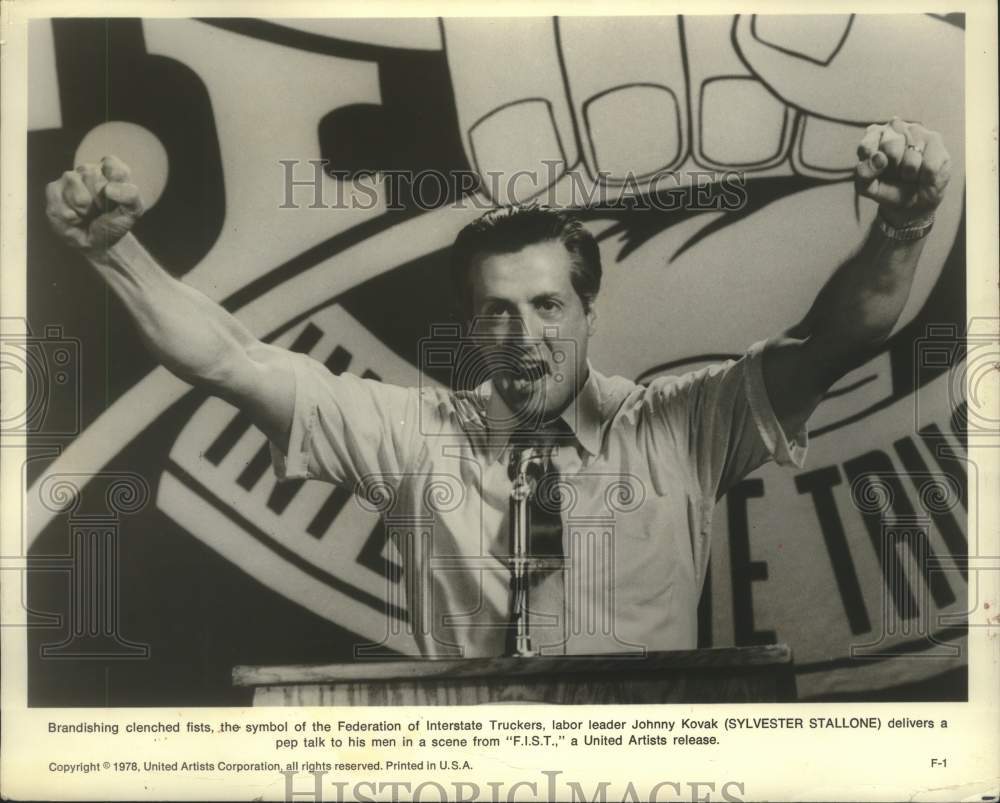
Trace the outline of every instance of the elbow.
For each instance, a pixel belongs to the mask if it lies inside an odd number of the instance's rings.
[[[181,380],[212,395],[226,397],[230,390],[240,385],[241,376],[245,375],[251,362],[244,348],[233,341],[214,341],[210,346],[197,350],[192,354],[178,355],[170,353],[159,354],[161,364]]]

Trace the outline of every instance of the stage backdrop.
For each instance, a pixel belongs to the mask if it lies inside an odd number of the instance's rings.
[[[83,261],[50,236],[44,214],[44,185],[75,164],[113,152],[132,166],[150,208],[135,233],[166,269],[236,312],[262,338],[314,355],[330,367],[398,383],[417,383],[421,339],[451,319],[446,254],[456,231],[480,210],[446,203],[474,195],[501,203],[586,187],[643,198],[672,185],[650,186],[651,175],[676,170],[679,187],[705,185],[708,199],[725,186],[746,198],[740,208],[590,209],[584,215],[601,244],[605,275],[591,360],[601,371],[642,381],[723,359],[799,320],[825,279],[864,237],[875,209],[855,199],[850,175],[864,127],[897,114],[941,131],[952,155],[953,177],[899,327],[881,352],[833,389],[811,422],[810,458],[802,471],[765,467],[738,485],[718,506],[710,575],[701,608],[703,645],[788,643],[796,655],[800,694],[809,699],[961,699],[966,695],[963,625],[969,604],[964,567],[948,560],[968,553],[967,487],[978,479],[965,460],[964,401],[954,370],[965,325],[963,34],[961,17],[881,16],[471,20],[52,20],[31,24],[28,157],[29,322],[42,372],[28,376],[44,393],[33,420],[32,458],[26,465],[30,697],[33,705],[183,705],[249,702],[228,680],[233,664],[348,660],[354,644],[386,637],[385,599],[398,597],[398,568],[375,514],[358,506],[343,490],[317,483],[275,485],[262,435],[230,406],[191,390],[152,363],[122,308]],[[440,171],[465,177],[456,186],[351,184],[366,171]],[[394,610],[393,644],[407,647],[406,610]],[[448,367],[438,366],[426,381],[450,382]],[[542,176],[506,186],[519,170]]]

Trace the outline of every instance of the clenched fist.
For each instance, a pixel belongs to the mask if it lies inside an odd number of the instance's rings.
[[[130,169],[115,156],[105,156],[99,164],[87,163],[63,174],[61,178],[48,184],[46,188],[47,216],[55,232],[68,243],[90,254],[98,254],[106,250],[127,234],[144,210],[138,188],[130,182]]]
[[[858,163],[855,170],[855,183],[858,193],[877,202],[882,216],[891,224],[897,226],[931,215],[941,201],[950,177],[950,158],[939,134],[916,123],[908,123],[895,116],[890,123],[870,126],[858,147]]]

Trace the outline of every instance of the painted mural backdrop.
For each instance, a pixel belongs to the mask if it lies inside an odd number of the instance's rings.
[[[122,309],[83,262],[47,234],[43,186],[71,165],[113,152],[132,166],[150,208],[135,233],[168,270],[233,310],[261,337],[315,356],[331,368],[408,384],[418,382],[419,344],[435,323],[448,322],[447,248],[458,229],[480,211],[455,199],[509,202],[595,187],[642,199],[662,191],[649,177],[669,171],[682,191],[741,172],[746,202],[739,208],[588,208],[583,215],[601,243],[606,275],[591,360],[603,371],[641,380],[722,359],[798,320],[830,272],[862,239],[875,210],[855,200],[850,176],[863,127],[897,114],[943,132],[955,172],[899,327],[882,352],[834,388],[811,422],[811,452],[803,471],[762,468],[731,491],[717,512],[710,577],[700,608],[703,645],[787,643],[795,650],[800,695],[816,699],[947,699],[965,696],[964,623],[970,597],[963,556],[975,524],[966,489],[978,479],[965,459],[964,402],[955,371],[965,322],[963,36],[961,17],[880,16],[467,20],[52,20],[31,24],[28,158],[29,323],[33,337],[67,345],[68,365],[52,388],[26,464],[29,639],[31,702],[40,705],[164,705],[246,703],[228,679],[233,664],[346,660],[359,640],[407,645],[405,609],[386,620],[385,599],[398,599],[399,572],[377,519],[338,488],[316,483],[275,485],[262,435],[231,407],[190,389],[151,362]],[[473,178],[452,186],[375,184],[374,203],[350,203],[366,171],[439,171]],[[80,605],[96,586],[107,594],[97,623]],[[449,382],[446,366],[429,370],[427,382]],[[507,184],[521,170],[536,177]]]

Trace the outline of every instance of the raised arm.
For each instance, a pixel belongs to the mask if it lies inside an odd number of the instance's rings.
[[[143,210],[139,189],[130,182],[129,168],[115,157],[105,157],[100,164],[83,164],[47,186],[47,215],[56,233],[66,242],[80,250],[127,307],[146,345],[159,362],[178,377],[241,408],[264,433],[277,444],[287,445],[294,407],[294,380],[279,348],[259,342],[238,320],[198,291],[177,280],[164,271],[129,232]]]
[[[917,262],[949,178],[949,156],[938,133],[895,117],[889,124],[870,126],[858,149],[855,183],[858,194],[878,202],[878,218],[858,251],[834,272],[801,322],[769,342],[764,354],[763,375],[773,408],[786,433],[799,431],[831,385],[848,371],[866,361],[890,335],[908,298]]]

